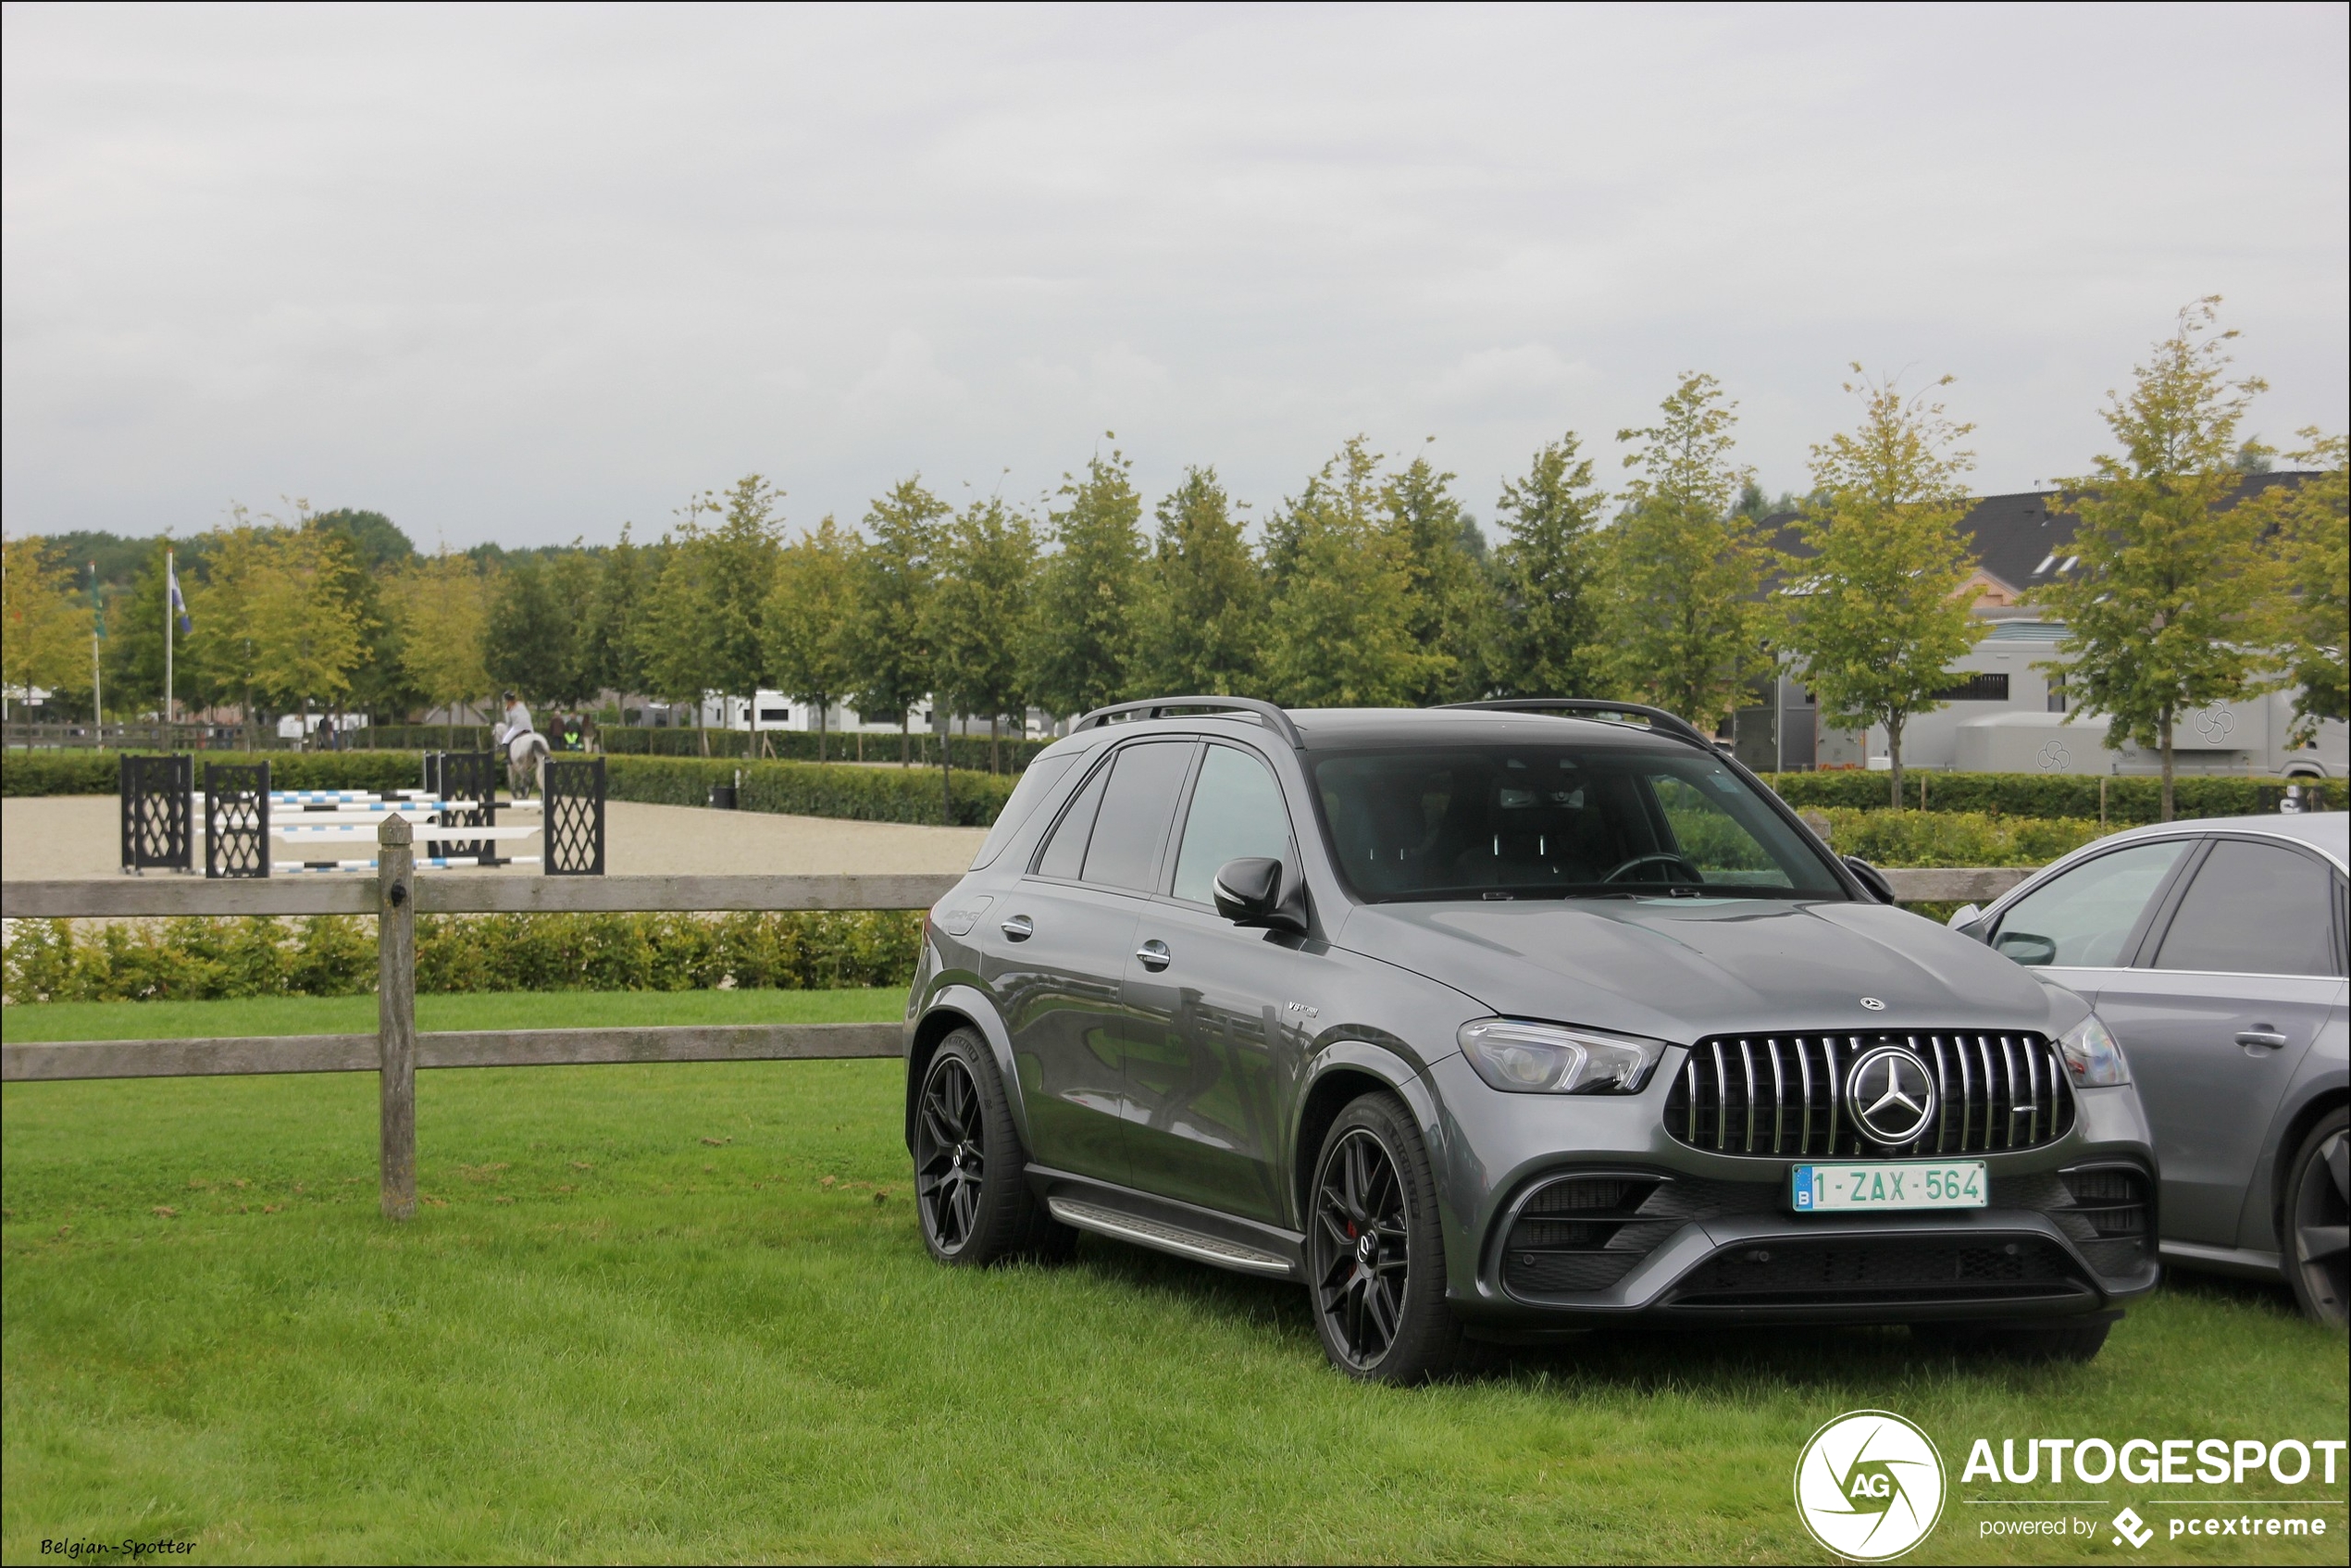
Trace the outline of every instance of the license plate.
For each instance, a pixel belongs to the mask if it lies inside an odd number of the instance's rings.
[[[1987,1207],[1988,1202],[1985,1162],[1917,1162],[1797,1165],[1792,1172],[1792,1203],[1798,1212],[1866,1212]]]

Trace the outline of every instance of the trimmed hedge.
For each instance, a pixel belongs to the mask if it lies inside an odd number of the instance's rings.
[[[777,730],[758,732],[713,729],[708,732],[711,758],[740,758],[756,754],[756,743],[764,741],[776,760],[817,761],[819,737],[810,732]],[[698,732],[690,728],[666,728],[602,727],[596,737],[607,754],[701,758]],[[989,769],[990,747],[985,737],[952,736],[952,765],[977,773]],[[1016,774],[1052,740],[1007,738],[999,742],[1002,766]],[[900,756],[897,734],[866,733],[864,737],[865,761],[894,764]],[[937,765],[939,738],[917,730],[911,737],[911,755],[917,765]],[[835,732],[825,737],[825,760],[840,761],[857,757],[857,736]]]
[[[922,916],[918,911],[743,913],[721,915],[628,914],[419,916],[417,930],[417,989],[430,993],[554,990],[675,990],[718,988],[802,989],[907,985],[917,957]],[[185,918],[85,926],[64,920],[21,920],[0,953],[0,975],[10,1004],[68,1001],[207,1000],[284,995],[341,996],[373,992],[378,964],[372,918],[319,915],[297,920]]]
[[[352,746],[371,749],[417,752],[462,751],[486,752],[493,747],[492,733],[490,726],[466,725],[380,725],[351,732],[349,741]]]
[[[786,762],[738,762],[721,759],[631,757],[617,756],[607,759],[608,791],[610,799],[679,805],[706,806],[712,786],[733,784],[740,777],[738,809],[845,819],[939,825],[945,807],[941,781],[935,770]],[[952,777],[955,826],[991,826],[1017,779],[956,769]]]
[[[383,790],[417,787],[421,779],[421,757],[417,752],[354,751],[313,753],[282,752],[251,753],[226,750],[193,753],[195,784],[200,790],[206,761],[236,765],[262,759],[270,763],[272,789],[355,789]],[[0,764],[0,795],[114,795],[118,788],[118,752],[88,750],[11,751]]]
[[[1960,772],[1906,773],[1905,801],[1914,802],[1923,780],[1929,812],[1974,813],[2018,817],[2100,819],[2100,782],[2106,784],[2106,818],[2109,830],[2159,820],[2160,779],[2154,777]],[[1848,769],[1762,775],[1785,802],[1798,809],[1838,807],[1865,812],[1889,810],[1890,786],[1885,773]],[[2275,814],[2287,780],[2241,777],[2182,776],[2175,780],[2175,814],[2181,819]],[[2334,781],[2326,786],[2330,809],[2342,809],[2343,785]]]
[[[2006,817],[1984,813],[1898,811],[1805,807],[1829,819],[1829,840],[1839,854],[1852,854],[1885,867],[2042,866],[2105,835],[2096,819]]]

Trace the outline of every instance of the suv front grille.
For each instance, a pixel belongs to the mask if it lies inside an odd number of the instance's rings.
[[[1886,1032],[1717,1037],[1694,1045],[1666,1100],[1666,1126],[1674,1138],[1696,1148],[1735,1154],[1828,1157],[1986,1152],[2034,1148],[2054,1141],[2072,1126],[2075,1104],[2059,1051],[2039,1033]],[[1921,1136],[1901,1145],[1882,1145],[1865,1137],[1847,1103],[1846,1076],[1860,1053],[1884,1043],[1906,1046],[1924,1064],[1935,1082],[1937,1105]]]

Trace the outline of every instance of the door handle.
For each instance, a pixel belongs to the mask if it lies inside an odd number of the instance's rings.
[[[1016,915],[1003,921],[1000,928],[1009,940],[1016,942],[1026,940],[1034,932],[1034,923],[1027,915]]]
[[[1164,942],[1157,940],[1152,940],[1145,942],[1137,950],[1134,956],[1147,969],[1156,972],[1165,969],[1172,962],[1172,952]]]
[[[2251,1048],[2282,1049],[2289,1043],[2287,1036],[2271,1028],[2265,1024],[2236,1033],[2233,1042],[2241,1047]]]

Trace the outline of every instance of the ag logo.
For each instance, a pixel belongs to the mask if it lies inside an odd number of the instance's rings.
[[[2222,746],[2227,744],[2233,731],[2236,722],[2234,714],[2223,707],[2215,706],[2208,709],[2196,716],[2194,722],[2196,728],[2208,745]]]
[[[1882,1145],[1892,1146],[1909,1142],[1920,1136],[1932,1119],[1935,1104],[1934,1083],[1919,1058],[1902,1047],[1881,1046],[1864,1052],[1851,1069],[1847,1085],[1847,1100],[1857,1122],[1871,1139]]]
[[[2053,771],[2069,767],[2071,761],[2070,750],[2059,740],[2052,740],[2044,743],[2037,754],[2038,766],[2045,771]]]
[[[1799,1514],[1812,1537],[1831,1552],[1850,1559],[1874,1562],[1903,1555],[1925,1537],[1936,1523],[1945,1499],[1945,1476],[1939,1454],[1922,1429],[1892,1412],[1866,1410],[1839,1416],[1818,1430],[1805,1446],[1795,1471],[1795,1494]]]

